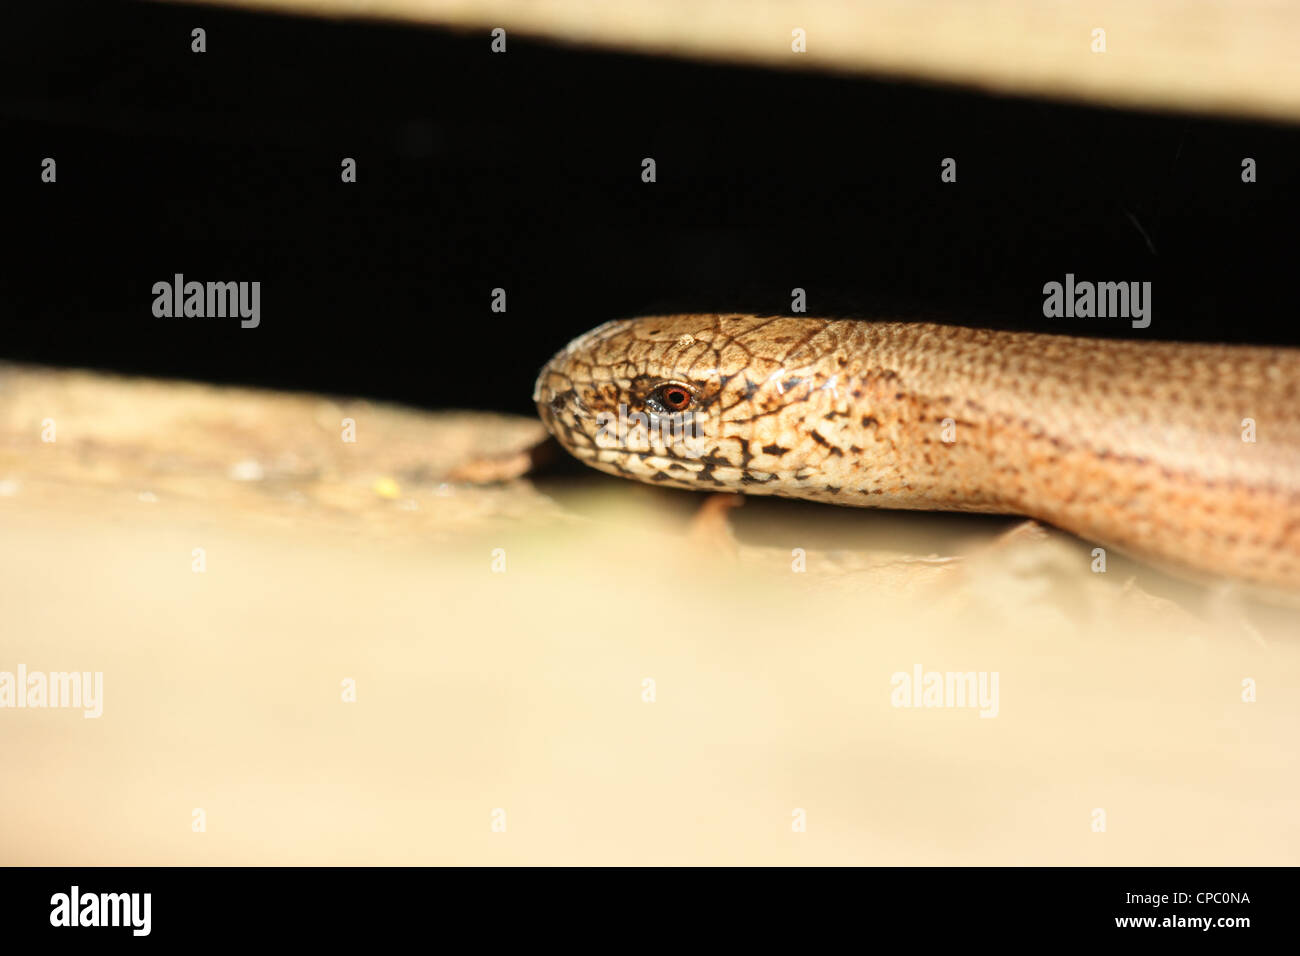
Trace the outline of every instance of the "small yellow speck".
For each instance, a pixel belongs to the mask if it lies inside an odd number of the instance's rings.
[[[373,486],[373,490],[381,497],[388,499],[397,498],[400,494],[400,489],[398,485],[392,478],[386,477],[376,480]]]

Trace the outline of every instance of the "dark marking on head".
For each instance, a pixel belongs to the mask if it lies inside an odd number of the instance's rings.
[[[717,466],[730,467],[734,467],[734,463],[728,458],[723,457],[716,455],[710,454],[708,455],[702,455],[696,458],[710,469]]]
[[[718,479],[713,473],[713,469],[717,466],[713,463],[706,462],[696,477],[700,481],[710,481],[721,487],[727,487],[726,483]]]

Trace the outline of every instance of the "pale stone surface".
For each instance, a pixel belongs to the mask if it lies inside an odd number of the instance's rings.
[[[481,32],[486,52],[491,29],[500,27],[510,35],[548,38],[558,42],[797,70],[828,70],[968,85],[1009,94],[1055,97],[1117,106],[1197,111],[1292,120],[1300,117],[1300,63],[1292,42],[1300,31],[1300,6],[1271,0],[982,0],[882,0],[855,4],[829,0],[555,0],[276,0],[229,0],[228,5],[315,16],[381,18]],[[1106,31],[1106,53],[1092,52],[1097,28]],[[805,31],[805,53],[793,53],[794,29]]]
[[[690,534],[702,497],[571,470],[516,477],[511,465],[480,486],[449,479],[466,462],[509,461],[541,436],[539,423],[502,416],[427,413],[372,403],[8,366],[0,374],[0,670],[103,672],[103,716],[87,720],[78,709],[0,708],[5,787],[0,787],[0,864],[460,863],[1293,864],[1300,861],[1293,731],[1300,721],[1300,655],[1293,613],[1172,585],[1117,557],[1098,575],[1082,542],[988,517],[862,511],[796,502],[750,500],[703,536]],[[982,718],[977,707],[895,707],[895,676],[921,671],[998,673],[997,717]],[[339,442],[340,419],[357,420],[357,444]],[[1258,702],[1241,701],[1243,679],[1257,681]],[[54,418],[57,441],[40,442],[43,419]],[[791,832],[794,810],[807,811],[807,833]],[[1093,809],[1106,810],[1107,832],[1092,832]],[[493,810],[505,810],[506,833],[492,832]],[[206,832],[192,831],[194,809],[205,812]],[[355,681],[356,702],[343,701],[344,680]]]

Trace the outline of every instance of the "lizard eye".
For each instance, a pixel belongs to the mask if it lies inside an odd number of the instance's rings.
[[[685,411],[691,405],[693,397],[691,391],[685,386],[674,383],[666,383],[658,387],[648,396],[647,403],[653,411],[661,413],[672,413]]]

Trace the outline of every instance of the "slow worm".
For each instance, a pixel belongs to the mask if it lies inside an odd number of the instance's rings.
[[[533,395],[547,427],[574,456],[605,472],[672,487],[786,496],[853,506],[1002,513],[1028,516],[1148,560],[1300,591],[1300,351],[1291,349],[1095,339],[926,324],[722,314],[650,317],[610,322],[574,340],[544,367]]]

